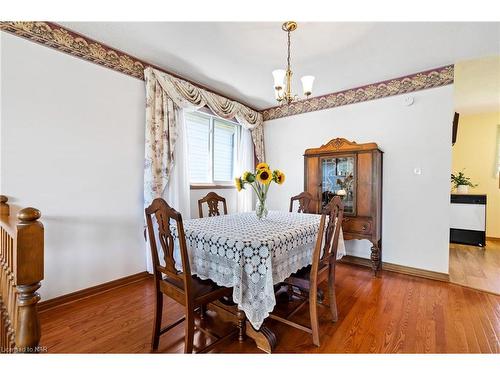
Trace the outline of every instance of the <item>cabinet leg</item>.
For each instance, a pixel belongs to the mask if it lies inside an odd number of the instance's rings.
[[[376,275],[377,277],[378,272],[381,268],[381,247],[379,242],[375,243],[374,242],[371,248],[371,254],[370,259],[371,257],[372,269],[375,277]]]

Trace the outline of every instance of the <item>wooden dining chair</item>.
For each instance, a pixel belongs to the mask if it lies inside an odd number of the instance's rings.
[[[310,213],[310,209],[309,207],[310,203],[314,200],[313,195],[308,192],[303,192],[299,194],[290,198],[290,205],[289,212],[293,212],[293,207],[294,201],[298,201],[299,203],[298,209],[297,212],[300,213]]]
[[[338,316],[335,292],[335,267],[337,252],[338,242],[343,215],[343,204],[339,196],[333,198],[324,210],[322,214],[317,238],[313,252],[311,265],[303,268],[286,279],[284,283],[297,288],[305,295],[302,302],[291,312],[286,317],[282,317],[275,314],[270,315],[271,318],[279,321],[312,334],[313,338],[313,342],[316,346],[320,346],[318,317],[317,313],[318,293],[318,285],[323,281],[328,280],[329,299],[329,305],[334,323],[338,320]],[[291,316],[301,309],[309,301],[309,308],[311,327],[308,327],[289,320]],[[328,218],[328,224],[325,223]]]
[[[224,197],[220,196],[214,192],[210,192],[198,201],[199,215],[200,218],[203,218],[203,203],[207,203],[208,207],[208,217],[216,216],[220,216],[219,206],[219,202],[222,202],[225,216],[227,213],[227,209],[226,200]]]
[[[203,310],[207,304],[227,296],[231,295],[231,289],[218,286],[210,280],[203,280],[191,275],[185,236],[181,214],[169,206],[166,201],[161,198],[157,198],[145,209],[145,213],[151,250],[156,298],[156,305],[152,338],[152,351],[158,350],[160,336],[185,320],[185,340],[184,353],[193,353],[194,328],[194,314],[197,309]],[[163,293],[185,307],[185,316],[161,329],[163,303]],[[200,327],[195,327],[217,340],[199,352],[206,352],[212,349],[215,345],[227,340],[237,334],[237,330],[221,337]],[[175,242],[172,225],[176,226],[182,270],[178,271],[175,266],[174,253],[174,246]],[[157,241],[160,245],[164,264],[160,264]],[[153,222],[153,215],[157,223],[156,231]]]

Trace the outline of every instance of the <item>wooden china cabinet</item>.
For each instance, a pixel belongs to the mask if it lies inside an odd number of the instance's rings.
[[[304,154],[304,189],[315,197],[309,208],[311,212],[319,213],[335,194],[342,196],[344,204],[344,217],[342,226],[345,239],[367,239],[372,243],[371,254],[371,263],[375,276],[381,268],[382,261],[381,252],[382,174],[382,159],[383,153],[375,143],[358,144],[342,138],[336,138],[318,148],[307,149]]]

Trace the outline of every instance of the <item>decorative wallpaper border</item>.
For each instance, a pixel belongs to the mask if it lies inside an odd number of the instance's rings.
[[[264,121],[332,108],[381,98],[452,84],[454,79],[454,65],[449,65],[401,77],[376,83],[312,98],[296,102],[289,105],[279,106],[266,109],[262,111]]]
[[[232,98],[227,95],[222,93],[157,66],[153,65],[126,53],[102,43],[70,30],[53,22],[29,21],[24,22],[0,21],[0,30],[11,33],[15,35],[43,45],[97,64],[142,80],[144,80],[144,69],[149,66],[190,83],[205,90],[240,103],[255,111],[259,112],[252,106],[237,99]]]
[[[142,80],[144,80],[144,68],[149,65],[142,61],[124,53],[93,40],[73,32],[58,25],[48,22],[8,22],[2,21],[0,24],[0,30],[5,31],[38,43],[61,51],[126,74]]]

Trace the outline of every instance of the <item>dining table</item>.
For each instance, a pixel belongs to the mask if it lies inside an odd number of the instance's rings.
[[[313,252],[319,229],[321,215],[270,210],[266,217],[259,219],[254,211],[187,220],[183,221],[184,231],[190,263],[191,273],[202,279],[210,279],[218,285],[233,288],[232,299],[237,309],[232,309],[220,303],[213,306],[219,313],[233,319],[243,329],[246,335],[252,338],[260,349],[271,353],[277,341],[276,334],[265,325],[265,321],[276,305],[275,286],[281,283],[293,273],[311,264]],[[345,246],[342,231],[340,231],[337,253],[337,260],[345,256]],[[177,229],[173,228],[174,237],[178,238]]]

